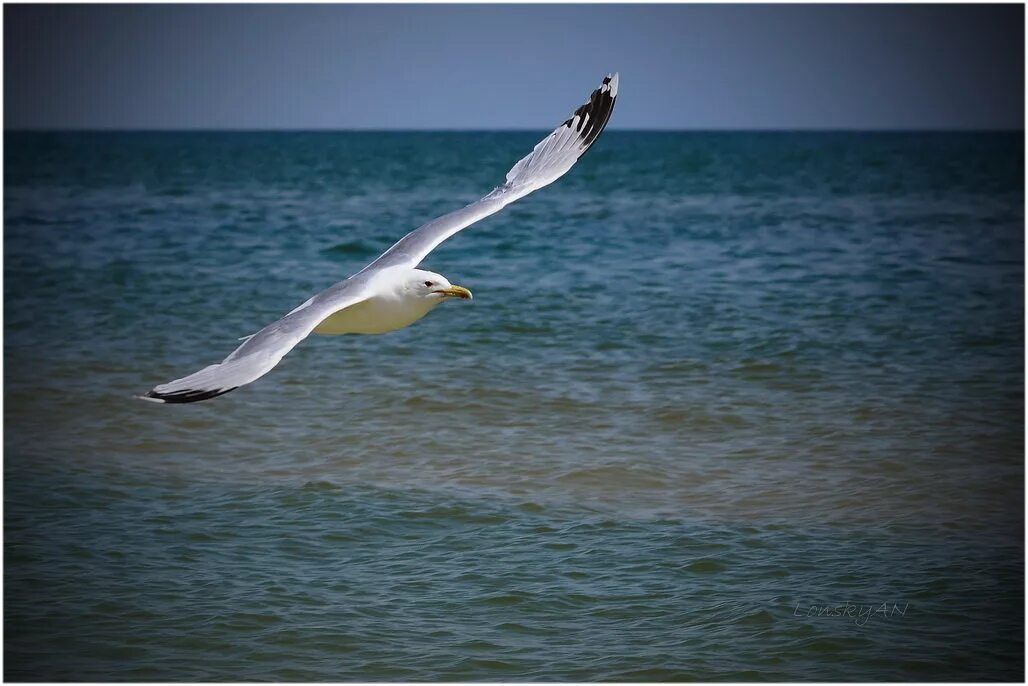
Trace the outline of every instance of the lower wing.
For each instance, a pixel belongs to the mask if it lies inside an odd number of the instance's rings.
[[[254,381],[269,372],[289,351],[310,334],[317,325],[330,315],[364,300],[364,281],[360,279],[349,279],[318,294],[285,316],[249,337],[234,351],[220,363],[211,365],[185,377],[157,386],[140,398],[160,403],[187,403],[205,400],[222,395]]]

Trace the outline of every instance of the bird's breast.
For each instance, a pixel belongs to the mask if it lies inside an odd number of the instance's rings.
[[[425,299],[371,298],[336,312],[325,319],[314,329],[314,333],[324,335],[361,334],[380,334],[407,327],[421,318],[431,310],[433,303]]]

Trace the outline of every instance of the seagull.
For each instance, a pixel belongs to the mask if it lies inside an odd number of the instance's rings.
[[[249,337],[221,362],[152,389],[141,399],[162,403],[190,403],[215,398],[254,381],[268,373],[295,346],[309,335],[380,334],[402,329],[419,320],[440,303],[452,299],[473,299],[469,289],[453,284],[439,274],[417,268],[427,255],[446,239],[474,223],[496,213],[513,202],[558,180],[591,148],[609,120],[618,94],[618,74],[608,75],[585,103],[511,168],[502,184],[474,203],[435,219],[409,233],[358,273],[318,293],[282,317]]]

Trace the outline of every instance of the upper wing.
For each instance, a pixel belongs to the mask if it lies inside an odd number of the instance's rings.
[[[438,218],[409,233],[368,266],[365,270],[401,265],[414,268],[437,246],[446,239],[464,228],[500,210],[507,205],[555,181],[563,175],[588,151],[605,127],[611,115],[618,93],[618,74],[603,79],[601,86],[592,93],[589,101],[577,109],[573,115],[536,146],[531,153],[519,161],[507,174],[506,182],[481,199],[461,209]]]
[[[316,295],[290,313],[251,336],[219,364],[211,365],[188,376],[157,386],[142,398],[157,402],[174,403],[196,402],[219,396],[258,379],[272,369],[289,351],[310,334],[313,329],[329,315],[366,299],[368,278],[354,276],[337,284]]]

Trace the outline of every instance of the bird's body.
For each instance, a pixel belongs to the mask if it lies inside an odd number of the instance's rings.
[[[406,235],[361,272],[315,295],[286,315],[249,337],[223,361],[182,378],[153,388],[143,399],[166,403],[188,403],[216,397],[256,380],[272,369],[288,351],[311,333],[329,335],[386,333],[412,325],[443,301],[451,298],[471,299],[471,292],[437,274],[417,269],[418,264],[441,242],[473,223],[495,213],[507,205],[563,176],[593,144],[609,120],[617,95],[618,75],[608,76],[585,104],[508,171],[506,182],[476,202],[434,220]]]
[[[381,334],[405,328],[423,317],[446,298],[422,298],[404,286],[410,281],[439,284],[441,288],[452,288],[444,278],[437,274],[420,270],[409,270],[402,267],[393,267],[377,273],[369,286],[374,295],[356,304],[331,314],[315,327],[312,333],[324,335],[365,334]],[[460,297],[471,298],[470,292],[465,296],[458,290],[449,292],[448,297]]]
[[[313,333],[320,335],[369,334],[381,334],[405,328],[427,315],[434,305],[408,299],[390,293],[378,295],[330,315],[315,328]]]

